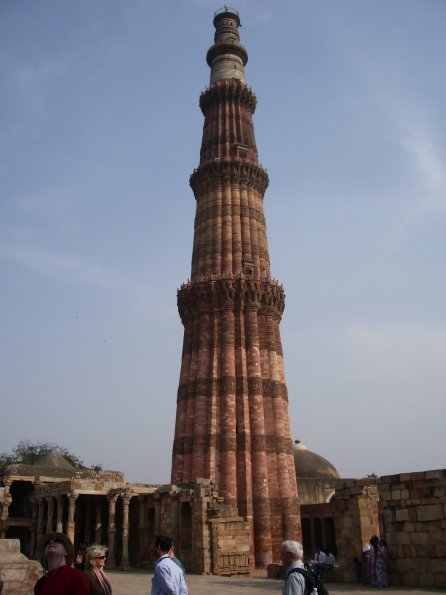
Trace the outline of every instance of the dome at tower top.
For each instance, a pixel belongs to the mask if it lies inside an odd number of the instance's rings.
[[[321,456],[308,450],[304,444],[298,440],[296,440],[293,445],[294,462],[297,478],[331,479],[339,479],[340,477],[338,472],[334,466],[327,460]]]
[[[237,26],[240,26],[240,19],[239,14],[237,10],[231,7],[225,6],[217,10],[216,10],[214,14],[214,18],[213,22],[215,26],[218,21],[223,18],[231,18],[237,21]]]

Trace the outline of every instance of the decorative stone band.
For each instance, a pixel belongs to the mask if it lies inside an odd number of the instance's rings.
[[[217,311],[222,312],[228,309],[247,310],[253,310],[265,314],[272,314],[280,319],[283,313],[285,305],[285,294],[283,288],[271,280],[250,279],[242,275],[234,278],[225,277],[213,279],[213,275],[201,280],[196,280],[181,287],[177,293],[177,303],[180,316],[183,324],[202,312],[207,311]]]
[[[255,93],[241,81],[237,79],[225,79],[215,83],[209,88],[202,92],[200,96],[199,103],[201,111],[205,115],[212,104],[228,100],[235,100],[241,105],[247,106],[253,115],[256,108],[257,101]]]
[[[181,455],[193,453],[194,448],[204,447],[204,449],[215,448],[220,452],[229,452],[239,450],[245,450],[253,452],[262,452],[293,455],[292,442],[288,437],[269,435],[250,435],[245,433],[241,433],[236,436],[225,436],[214,434],[207,434],[199,436],[188,436],[181,438],[175,438],[173,446],[173,455]]]
[[[212,206],[200,209],[197,213],[195,219],[195,226],[199,225],[215,218],[219,218],[223,216],[242,217],[246,217],[252,220],[254,220],[266,226],[265,217],[262,211],[253,207],[243,206],[232,204],[227,204],[223,205],[219,204],[214,204]]]
[[[223,378],[213,378],[189,381],[180,385],[177,392],[177,402],[186,400],[193,395],[205,395],[214,392],[220,394],[230,387],[238,395],[243,395],[254,390],[253,384],[247,377],[233,379]],[[288,401],[288,395],[286,385],[278,381],[273,381],[262,378],[260,387],[256,385],[255,390],[261,392],[264,397]]]
[[[234,40],[235,41],[228,41],[224,43],[219,43],[212,46],[208,50],[206,58],[207,63],[211,68],[215,58],[224,55],[234,55],[238,56],[241,60],[244,67],[248,60],[248,54],[246,49],[238,41]]]
[[[256,163],[250,162],[246,159],[216,159],[213,161],[203,163],[199,168],[195,169],[190,178],[190,185],[196,197],[203,193],[228,183],[249,186],[254,188],[263,196],[268,186],[269,182],[268,174],[265,169]]]

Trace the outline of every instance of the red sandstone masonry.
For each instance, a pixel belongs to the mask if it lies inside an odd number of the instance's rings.
[[[279,325],[284,307],[284,291],[271,277],[263,199],[268,183],[267,172],[259,165],[252,118],[257,101],[252,91],[232,73],[230,77],[218,79],[201,95],[200,106],[205,116],[199,166],[189,179],[197,202],[195,222],[191,278],[178,292],[178,307],[185,331],[172,462],[172,482],[188,482],[203,475],[216,482],[227,504],[237,504],[252,532],[250,565],[263,566],[278,558],[282,538],[300,538],[300,521]],[[214,44],[208,53],[208,60],[215,56],[225,59],[227,32],[231,32],[231,47],[245,64],[247,53],[238,42],[238,18],[229,11],[214,21],[217,30]]]

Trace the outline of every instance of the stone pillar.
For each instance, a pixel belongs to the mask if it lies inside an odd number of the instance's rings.
[[[83,542],[90,544],[91,542],[91,527],[92,529],[91,522],[91,500],[84,497],[83,501],[85,505],[84,528]]]
[[[57,516],[56,527],[56,531],[62,533],[63,531],[62,516],[63,518],[63,497],[64,496],[60,495],[56,497],[57,507]]]
[[[35,559],[37,547],[37,534],[38,512],[39,507],[36,499],[32,499],[32,522],[30,540],[30,550],[29,554],[31,559]]]
[[[6,537],[6,531],[8,522],[9,514],[9,507],[11,503],[11,499],[9,498],[5,498],[2,502],[2,512],[0,518],[0,539],[5,539]]]
[[[5,491],[5,495],[1,502],[0,528],[0,539],[5,539],[6,535],[7,525],[7,521],[9,517],[9,507],[12,502],[12,498],[9,494],[9,487],[8,485]]]
[[[46,532],[48,533],[54,531],[53,522],[54,501],[54,497],[52,497],[52,496],[47,498],[48,509],[47,510],[47,519]]]
[[[37,535],[37,539],[38,537],[39,539],[43,532],[44,520],[44,502],[43,498],[39,498],[41,499],[38,499],[38,514]]]
[[[95,504],[95,542],[99,544],[102,542],[102,497],[97,497]]]
[[[145,528],[145,523],[147,511],[146,502],[144,496],[138,495],[139,511],[138,542],[138,554],[137,558],[139,563],[145,561],[144,559],[146,547],[145,548],[146,542],[145,537],[146,533]]]
[[[172,525],[173,535],[177,546],[179,542],[179,505],[178,496],[173,495],[171,503]]]
[[[75,532],[75,513],[76,501],[79,495],[71,492],[68,497],[68,513],[66,533],[72,542],[74,544]]]
[[[160,498],[161,498],[159,494],[155,494],[155,515],[154,530],[154,534],[156,535],[160,533],[161,519],[161,502]]]
[[[127,569],[129,566],[129,552],[128,548],[129,534],[129,508],[130,502],[132,495],[126,492],[123,497],[123,512],[122,535],[122,539],[123,551],[122,555],[121,566],[123,570]]]
[[[119,495],[113,495],[108,497],[109,507],[109,514],[108,537],[108,566],[112,568],[116,566],[115,553],[115,536],[116,532],[115,519],[116,502]]]

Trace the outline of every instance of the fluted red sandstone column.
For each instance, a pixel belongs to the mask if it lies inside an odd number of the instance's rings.
[[[178,308],[185,329],[172,462],[172,483],[180,483],[203,477],[214,480],[227,503],[235,504],[252,528],[252,551],[256,565],[261,566],[278,559],[282,538],[300,538],[300,521],[279,325],[284,307],[284,289],[271,277],[263,199],[268,183],[267,172],[259,165],[252,118],[256,104],[255,94],[246,86],[244,68],[248,55],[239,41],[238,28],[240,21],[236,12],[225,7],[214,17],[215,43],[208,51],[207,60],[211,70],[211,85],[200,97],[200,106],[205,117],[199,167],[192,174],[190,181],[196,200],[191,279],[178,290]]]

